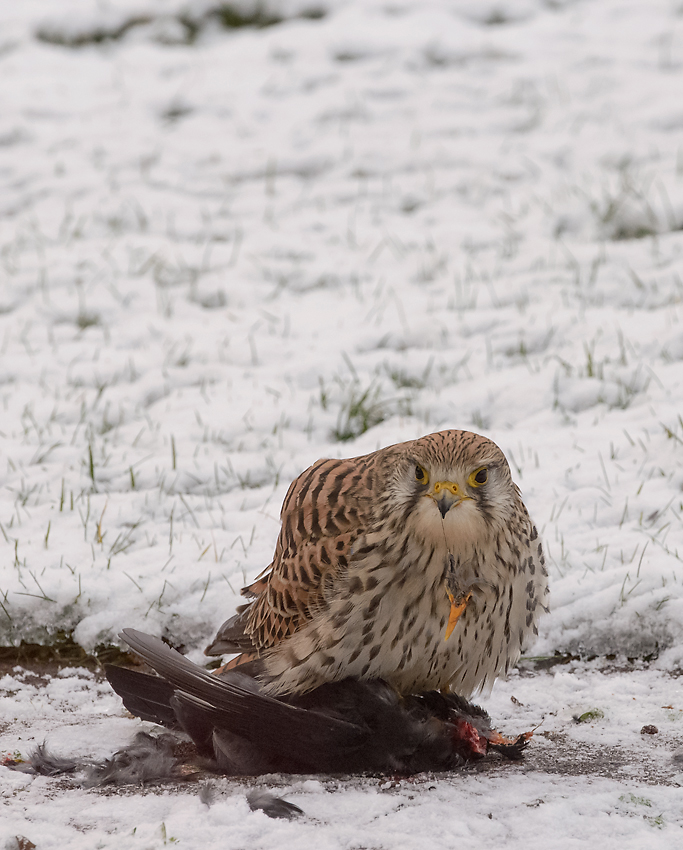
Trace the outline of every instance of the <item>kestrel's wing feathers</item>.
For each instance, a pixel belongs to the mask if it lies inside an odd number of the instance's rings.
[[[254,597],[254,601],[232,626],[231,636],[244,623],[244,631],[257,651],[273,647],[298,630],[327,606],[327,600],[337,577],[346,571],[355,541],[364,531],[370,518],[375,454],[364,457],[342,460],[323,459],[317,462],[293,482],[285,499],[281,513],[282,527],[269,573],[244,589],[243,594]]]

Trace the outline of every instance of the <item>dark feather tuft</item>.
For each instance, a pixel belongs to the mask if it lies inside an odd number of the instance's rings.
[[[73,772],[80,768],[81,764],[73,759],[57,756],[47,750],[45,741],[32,752],[26,762],[20,762],[12,768],[21,772],[45,776],[55,776]]]
[[[142,785],[151,781],[163,781],[178,778],[177,768],[178,762],[174,750],[177,740],[175,736],[167,733],[155,737],[139,731],[131,744],[115,753],[112,757],[101,762],[92,764],[88,770],[84,782],[85,787],[99,786],[110,784],[122,785],[133,784]]]
[[[252,811],[262,810],[268,817],[291,820],[304,815],[303,810],[294,804],[269,792],[259,790],[255,790],[247,793],[247,803]]]

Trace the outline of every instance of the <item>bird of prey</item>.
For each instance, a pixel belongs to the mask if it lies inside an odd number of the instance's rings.
[[[465,698],[492,685],[496,677],[507,672],[535,633],[538,615],[547,610],[547,572],[538,533],[528,514],[502,451],[489,439],[467,431],[446,430],[355,458],[319,460],[292,482],[281,510],[282,525],[271,566],[241,593],[251,600],[222,625],[206,655],[240,654],[222,669],[241,668],[256,676],[265,695],[301,695],[323,685],[351,678],[361,681],[382,679],[402,695],[431,691],[453,692]]]

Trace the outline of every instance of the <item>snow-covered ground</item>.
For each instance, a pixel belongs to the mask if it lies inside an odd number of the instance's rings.
[[[622,706],[591,727],[594,746],[621,731],[626,749],[662,764],[642,781],[670,781],[681,736],[683,625],[683,203],[683,7],[678,0],[245,0],[230,7],[208,0],[22,0],[0,8],[0,644],[52,641],[69,632],[88,651],[113,642],[125,625],[167,636],[199,660],[199,649],[236,605],[240,586],[270,563],[281,501],[292,478],[319,457],[357,454],[445,427],[471,428],[491,436],[505,450],[549,555],[553,606],[533,653],[647,659],[650,669],[613,675],[620,703],[589,664],[499,684],[486,704],[500,725],[507,721],[510,694],[535,707],[522,726],[553,710],[571,726],[572,687],[590,707]],[[619,835],[619,847],[671,846],[671,830],[683,827],[680,789],[664,785],[641,792],[612,779],[549,777],[546,766],[455,778],[386,794],[376,785],[327,798],[323,783],[298,785],[311,821],[283,825],[249,813],[241,797],[204,811],[193,796],[102,797],[72,790],[41,804],[50,782],[1,777],[5,809],[33,824],[44,846],[123,846],[143,812],[160,807],[129,846],[162,846],[159,823],[189,847],[234,834],[234,847],[310,842],[330,847],[504,844],[570,847],[584,835]],[[35,693],[19,672],[1,681],[37,740],[64,725],[64,709],[93,716],[91,743],[108,752],[133,725],[102,686],[85,679],[61,701],[54,684]],[[653,717],[623,713],[637,678],[652,697]],[[11,724],[1,734],[4,749],[22,746]],[[662,738],[643,742],[638,729],[656,722]],[[226,28],[236,11],[260,26]],[[527,808],[542,790],[552,789],[552,804]],[[537,735],[538,753],[553,742]]]
[[[683,686],[659,670],[602,671],[586,663],[529,677],[515,673],[509,681],[498,683],[487,705],[503,730],[511,734],[539,725],[523,764],[487,762],[454,774],[423,775],[409,779],[302,777],[271,776],[248,782],[213,778],[212,805],[203,804],[200,791],[207,781],[170,787],[83,789],[75,779],[36,778],[6,770],[0,773],[0,841],[20,834],[42,850],[160,848],[175,842],[179,847],[230,850],[268,850],[274,846],[289,848],[416,850],[458,846],[472,850],[489,846],[531,850],[598,847],[608,850],[670,850],[679,845],[683,827],[683,750],[680,746],[683,720]],[[118,701],[106,684],[79,668],[44,681],[23,673],[0,680],[0,712],[11,723],[0,734],[0,749],[20,750],[24,755],[45,738],[54,753],[103,757],[129,741],[136,729],[151,727],[123,717]],[[261,812],[249,812],[245,791],[252,786],[268,788],[304,810],[304,816],[293,821],[271,820]],[[643,725],[657,725],[658,734],[640,734]]]

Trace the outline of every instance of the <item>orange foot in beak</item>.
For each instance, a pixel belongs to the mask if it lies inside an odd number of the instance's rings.
[[[468,602],[471,597],[471,593],[468,594],[457,599],[448,591],[448,596],[451,603],[451,607],[444,640],[447,641],[451,634],[459,618],[465,609]]]

